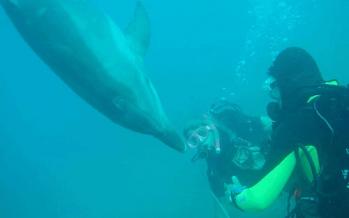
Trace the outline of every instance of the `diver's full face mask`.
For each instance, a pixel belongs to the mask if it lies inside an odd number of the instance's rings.
[[[273,100],[276,101],[281,104],[281,97],[280,90],[277,83],[276,79],[273,77],[271,76],[267,78],[264,83],[264,89]]]

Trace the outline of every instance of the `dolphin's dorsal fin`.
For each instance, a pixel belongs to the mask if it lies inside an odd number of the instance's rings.
[[[142,57],[144,57],[146,53],[149,46],[150,38],[150,23],[148,15],[143,4],[139,1],[138,1],[136,6],[135,13],[133,18],[126,29],[125,33],[128,38],[130,42],[130,46],[134,51],[134,52]]]

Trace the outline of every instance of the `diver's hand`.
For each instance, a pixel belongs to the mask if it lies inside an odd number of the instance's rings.
[[[237,177],[236,176],[232,176],[232,183],[226,184],[226,183],[224,184],[225,190],[225,195],[227,199],[231,202],[234,200],[235,196],[242,192],[245,188],[246,190],[246,186],[241,185]]]

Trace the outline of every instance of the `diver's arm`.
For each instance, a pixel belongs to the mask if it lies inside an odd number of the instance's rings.
[[[237,207],[244,211],[259,211],[265,209],[271,205],[277,198],[282,191],[289,180],[296,166],[297,162],[296,156],[294,151],[287,156],[270,172],[255,185],[249,188],[244,189],[243,191],[236,195],[234,199]],[[302,167],[308,179],[312,180],[309,164],[307,160],[303,151],[299,148],[299,158],[300,158]],[[305,146],[308,151],[315,164],[317,173],[319,172],[319,163],[317,151],[314,146]]]

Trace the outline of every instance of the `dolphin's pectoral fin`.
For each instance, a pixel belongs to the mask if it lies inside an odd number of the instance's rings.
[[[149,46],[150,38],[150,23],[148,15],[143,4],[139,1],[136,6],[135,13],[133,18],[126,29],[125,32],[130,42],[130,46],[134,51],[136,53],[142,57],[144,57],[146,53]]]

